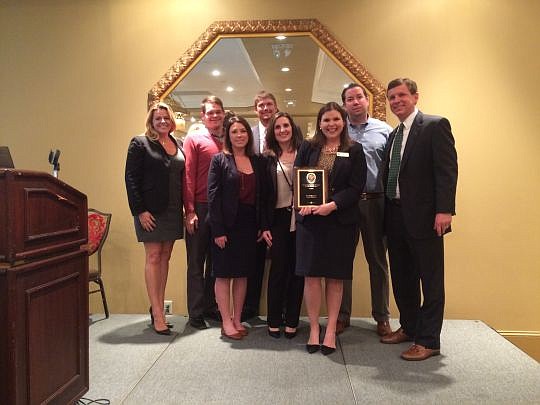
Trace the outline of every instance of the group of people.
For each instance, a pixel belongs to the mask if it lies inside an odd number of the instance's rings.
[[[311,327],[306,349],[310,354],[320,350],[325,356],[336,350],[336,336],[351,324],[353,264],[360,234],[370,274],[372,311],[382,343],[414,342],[401,356],[407,360],[423,360],[439,353],[444,304],[444,276],[443,235],[448,232],[454,214],[457,177],[457,158],[449,122],[445,118],[422,114],[416,107],[418,96],[416,83],[409,79],[396,79],[388,84],[387,94],[391,109],[401,122],[395,130],[385,123],[369,116],[369,99],[365,89],[358,84],[352,83],[342,91],[342,105],[330,101],[319,110],[315,135],[307,141],[289,113],[278,111],[276,98],[264,90],[255,96],[254,107],[260,121],[252,129],[244,117],[226,113],[222,101],[213,95],[201,102],[202,129],[187,135],[182,145],[173,135],[175,129],[174,112],[163,102],[155,103],[148,112],[145,134],[134,137],[129,145],[125,176],[128,198],[138,240],[144,244],[146,254],[145,275],[153,330],[160,335],[172,333],[162,310],[170,257],[175,240],[183,238],[184,223],[186,231],[188,323],[196,329],[207,328],[205,318],[221,321],[221,336],[235,340],[242,340],[250,332],[242,322],[258,315],[267,250],[270,258],[267,293],[267,333],[274,338],[296,336],[303,299]],[[326,170],[328,197],[322,204],[295,208],[294,203],[294,167],[311,167]],[[387,248],[394,295],[400,314],[400,328],[392,333],[389,323],[389,284]],[[328,319],[321,342],[320,312],[324,284]]]

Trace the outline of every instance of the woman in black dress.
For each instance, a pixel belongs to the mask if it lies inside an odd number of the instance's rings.
[[[125,181],[130,209],[134,218],[134,225],[138,241],[143,242],[145,250],[145,281],[151,307],[150,312],[153,328],[157,334],[169,334],[171,325],[166,322],[164,311],[164,298],[169,266],[169,261],[175,240],[183,238],[182,187],[185,159],[179,142],[172,134],[176,127],[173,110],[167,104],[160,102],[150,106],[146,121],[146,133],[132,138],[128,150],[125,173]]]
[[[269,123],[265,140],[266,150],[262,153],[266,160],[266,171],[264,201],[262,220],[262,237],[270,248],[271,264],[268,278],[267,299],[267,315],[268,333],[271,337],[279,338],[281,334],[280,327],[285,322],[284,336],[291,339],[296,335],[303,295],[304,278],[294,274],[295,268],[295,255],[296,237],[294,217],[292,209],[293,201],[293,166],[297,151],[302,141],[302,137],[291,116],[285,112],[277,112]]]
[[[253,136],[249,125],[243,117],[233,116],[226,122],[223,151],[212,158],[208,179],[208,204],[211,233],[214,242],[212,246],[213,274],[215,278],[215,296],[222,319],[222,336],[237,340],[247,335],[247,330],[241,323],[241,313],[245,298],[247,285],[247,277],[255,268],[256,245],[259,227],[260,176],[259,159],[253,152]],[[233,310],[231,314],[231,283],[232,285],[232,304]]]
[[[342,296],[344,279],[352,279],[353,263],[359,235],[359,220],[358,203],[365,183],[367,170],[364,153],[361,145],[351,141],[348,134],[346,122],[346,113],[337,103],[331,102],[322,107],[317,116],[317,130],[312,140],[304,142],[299,149],[294,166],[324,168],[328,173],[328,202],[321,205],[301,208],[297,214],[297,237],[296,274],[305,277],[304,297],[310,323],[310,336],[306,347],[310,354],[320,349],[326,355],[336,351],[336,324]],[[322,346],[319,346],[319,320],[323,277],[325,281],[325,292],[328,315],[327,326]]]

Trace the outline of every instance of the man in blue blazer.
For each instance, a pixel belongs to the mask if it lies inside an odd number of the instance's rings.
[[[384,174],[386,199],[385,224],[394,296],[400,313],[400,329],[382,338],[380,342],[392,344],[413,341],[413,345],[400,356],[406,360],[423,360],[440,353],[440,333],[442,328],[444,308],[444,262],[443,235],[451,230],[452,217],[455,213],[455,198],[458,172],[457,155],[449,121],[442,117],[424,114],[417,109],[418,93],[416,84],[412,79],[400,78],[391,81],[386,89],[391,111],[399,118],[400,124],[390,135],[385,155]]]

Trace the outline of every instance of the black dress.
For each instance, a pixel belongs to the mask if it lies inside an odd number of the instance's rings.
[[[212,234],[212,277],[229,278],[248,277],[255,270],[256,256],[256,245],[258,226],[257,212],[259,188],[258,158],[252,157],[253,173],[247,174],[237,171],[233,156],[222,153],[213,157],[209,173],[208,196],[210,225]],[[214,238],[219,236],[227,236],[227,241],[223,250],[215,244]]]
[[[331,157],[325,156],[321,152],[321,148],[306,142],[301,146],[294,165],[299,167],[314,166],[320,167],[324,161],[331,162],[331,167],[325,167],[329,172],[329,199],[335,202],[338,209],[327,216],[313,215],[300,216],[297,212],[296,251],[296,268],[295,273],[300,276],[321,277],[339,279],[352,279],[354,257],[359,236],[359,220],[358,203],[365,183],[367,168],[362,147],[358,144],[351,145],[349,149]]]
[[[184,156],[179,147],[175,156],[169,156],[170,160],[169,171],[169,202],[167,208],[163,213],[153,214],[155,219],[156,227],[150,232],[144,230],[141,225],[138,216],[133,218],[138,242],[157,242],[177,240],[183,238],[183,224],[182,201],[182,174],[184,170],[185,162]]]

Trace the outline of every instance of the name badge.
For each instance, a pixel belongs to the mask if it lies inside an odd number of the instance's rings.
[[[347,158],[349,157],[349,153],[347,152],[337,152],[336,155],[338,157],[347,157]]]

